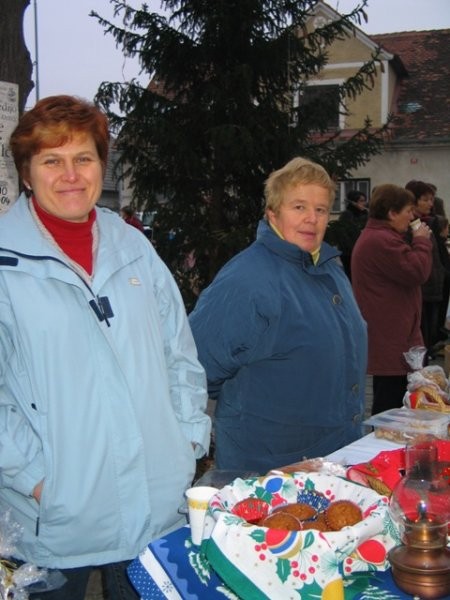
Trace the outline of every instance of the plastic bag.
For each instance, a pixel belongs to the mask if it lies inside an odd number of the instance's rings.
[[[407,352],[403,353],[406,361],[413,371],[416,371],[423,368],[424,360],[427,350],[424,346],[415,346],[410,348]]]
[[[421,370],[408,373],[407,377],[408,383],[407,387],[408,391],[413,391],[421,387],[427,386],[437,390],[439,392],[447,393],[448,387],[448,380],[442,367],[438,365],[434,365],[425,367]]]
[[[407,390],[403,399],[403,403],[407,408],[431,410],[441,412],[450,412],[449,382],[442,367],[438,365],[434,365],[423,367],[423,360],[426,352],[426,348],[422,346],[416,346],[411,348],[408,352],[404,353],[405,358],[412,371],[407,376]]]
[[[409,408],[431,410],[439,412],[450,413],[450,397],[448,391],[448,381],[443,370],[440,366],[435,366],[431,367],[426,367],[419,371],[413,372],[408,374],[408,381],[407,390],[402,403]]]
[[[27,600],[29,597],[30,586],[39,582],[45,591],[59,587],[65,582],[64,576],[59,572],[59,577],[53,579],[52,583],[49,586],[48,577],[47,569],[41,569],[29,563],[24,563],[19,566],[11,560],[15,553],[16,548],[16,544],[22,534],[22,529],[17,523],[12,520],[10,510],[0,514],[0,600]]]

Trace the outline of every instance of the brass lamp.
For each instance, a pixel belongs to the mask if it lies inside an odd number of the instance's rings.
[[[433,441],[427,440],[416,442],[406,448],[406,474],[394,489],[390,501],[390,516],[398,526],[403,544],[390,550],[388,558],[391,564],[393,577],[398,587],[411,595],[426,599],[450,598],[450,550],[447,546],[448,526],[450,519],[450,487],[440,472],[437,456],[437,447]]]

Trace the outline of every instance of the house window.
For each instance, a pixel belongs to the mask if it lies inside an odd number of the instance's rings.
[[[358,190],[365,194],[366,198],[369,199],[370,195],[370,179],[352,179],[338,182],[335,200],[331,212],[334,213],[340,213],[345,209],[347,193],[351,190]]]
[[[339,84],[334,82],[323,84],[309,83],[302,88],[294,102],[294,110],[297,106],[301,109],[302,105],[308,106],[315,106],[318,104],[321,108],[321,128],[326,129],[338,129],[344,127],[344,116],[341,107],[339,92]]]

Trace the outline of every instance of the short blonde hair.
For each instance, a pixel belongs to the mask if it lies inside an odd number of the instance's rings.
[[[265,189],[264,193],[265,197],[265,213],[270,210],[277,213],[283,201],[283,194],[287,188],[301,184],[316,184],[322,187],[329,191],[330,207],[335,198],[336,186],[326,170],[320,165],[302,157],[295,157],[284,166],[270,174],[265,183]]]

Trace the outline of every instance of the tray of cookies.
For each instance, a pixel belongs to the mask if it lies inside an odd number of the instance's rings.
[[[201,550],[213,568],[230,588],[243,600],[263,598],[277,599],[322,597],[337,598],[343,591],[343,577],[357,571],[386,570],[389,566],[386,553],[398,542],[398,533],[390,521],[388,513],[388,499],[372,490],[341,477],[320,473],[296,472],[292,473],[270,473],[266,476],[235,480],[223,488],[211,499],[205,521]]]
[[[375,437],[389,440],[397,443],[404,444],[426,435],[430,435],[440,439],[448,439],[449,435],[450,415],[442,413],[419,409],[401,408],[395,408],[374,415],[364,421],[365,425],[373,427]]]

